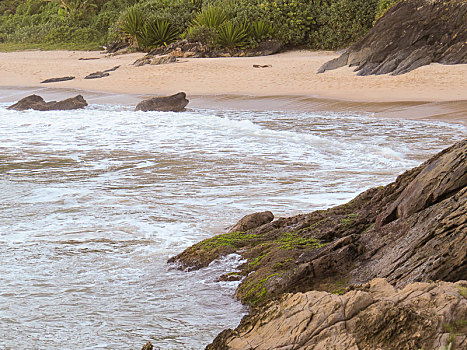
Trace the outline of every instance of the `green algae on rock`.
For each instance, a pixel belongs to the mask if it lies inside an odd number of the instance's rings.
[[[243,302],[255,308],[285,293],[303,292],[319,290],[342,293],[349,286],[365,283],[381,276],[400,288],[412,282],[436,280],[455,281],[467,277],[467,138],[436,155],[418,167],[407,171],[387,186],[369,189],[344,205],[287,218],[281,218],[245,232],[232,232],[219,235],[196,244],[169,260],[185,270],[202,268],[218,258],[233,253],[239,254],[248,261],[241,265],[236,279],[244,277],[235,294]],[[227,274],[220,279],[230,279]]]

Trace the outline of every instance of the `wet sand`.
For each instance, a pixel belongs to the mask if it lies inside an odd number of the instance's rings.
[[[33,91],[41,94],[47,99],[66,98],[77,91],[85,96],[91,103],[108,103],[135,104],[144,97],[166,95],[185,90],[191,102],[189,106],[196,108],[302,111],[349,111],[373,113],[377,116],[385,117],[447,120],[467,124],[467,65],[446,66],[437,64],[423,67],[402,76],[380,76],[358,77],[349,66],[321,74],[316,74],[317,69],[326,61],[337,56],[337,52],[292,51],[271,56],[238,58],[185,58],[174,64],[136,67],[131,64],[145,54],[140,53],[112,56],[104,55],[98,52],[62,51],[26,51],[0,54],[0,84],[1,94],[0,101],[7,102],[15,101]],[[122,66],[106,78],[89,80],[83,79],[87,74],[111,68],[118,65]],[[39,84],[44,79],[70,75],[76,76],[74,80],[49,84]],[[267,68],[254,68],[253,64],[272,65]],[[79,60],[79,58],[99,58],[90,60]]]

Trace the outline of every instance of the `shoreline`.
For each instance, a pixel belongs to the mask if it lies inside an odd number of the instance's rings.
[[[288,96],[284,95],[266,96],[238,95],[195,95],[186,97],[191,101],[187,108],[201,109],[250,111],[265,112],[263,111],[325,113],[352,113],[365,114],[378,118],[385,118],[432,121],[440,121],[459,124],[467,126],[467,100],[434,102],[430,101],[396,101],[388,102],[358,101],[324,98],[309,96]],[[127,94],[99,91],[93,91],[70,88],[28,87],[0,87],[0,103],[13,103],[24,97],[33,94],[39,94],[46,100],[58,100],[68,98],[80,94],[91,104],[106,104],[130,106],[134,106],[142,100],[154,95],[148,94]]]
[[[261,111],[334,112],[367,113],[378,117],[430,120],[439,120],[467,125],[467,65],[448,65],[432,64],[400,76],[381,75],[358,77],[349,66],[321,74],[315,72],[325,62],[338,56],[338,52],[320,51],[289,51],[270,56],[207,58],[184,58],[173,64],[133,66],[135,60],[142,57],[144,53],[109,56],[96,51],[33,51],[0,53],[0,102],[14,102],[32,93],[42,94],[47,101],[71,97],[70,93],[81,94],[91,103],[102,103],[134,105],[146,97],[169,95],[182,91],[186,92],[190,101],[189,108],[227,109]],[[87,74],[117,66],[121,67],[105,78],[85,80]],[[39,84],[44,79],[70,75],[76,76],[74,80],[48,84]],[[271,65],[267,68],[254,68],[252,64]],[[80,60],[80,58],[95,58],[90,60]]]

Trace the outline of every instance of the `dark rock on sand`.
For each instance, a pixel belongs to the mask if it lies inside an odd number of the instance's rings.
[[[133,64],[134,65],[138,67],[141,66],[148,64],[155,65],[174,63],[177,62],[177,58],[174,56],[170,54],[166,55],[160,56],[153,56],[147,55],[135,61]]]
[[[244,317],[239,326],[234,330],[223,331],[205,350],[219,350],[223,349],[240,350],[248,349],[263,350],[277,349],[316,350],[366,350],[379,349],[383,350],[404,349],[441,349],[445,346],[454,349],[465,349],[467,345],[465,318],[467,314],[467,300],[465,296],[467,289],[467,280],[455,283],[442,282],[418,283],[411,284],[400,290],[393,287],[385,279],[375,279],[367,284],[341,295],[320,291],[312,291],[305,293],[285,294],[280,299],[265,306],[252,315]]]
[[[96,79],[106,77],[110,75],[108,72],[99,71],[97,72],[92,73],[88,75],[83,79]]]
[[[78,95],[72,98],[69,98],[61,101],[57,101],[45,102],[41,96],[35,95],[31,95],[22,99],[8,108],[8,109],[21,111],[31,109],[42,111],[59,110],[68,110],[79,109],[83,108],[88,105],[82,95]]]
[[[258,46],[254,48],[246,50],[246,56],[266,56],[275,54],[279,52],[283,47],[282,43],[276,40],[267,40],[269,41],[264,41],[258,44]]]
[[[463,0],[454,0],[450,1],[440,0],[407,0],[399,3],[389,10],[375,25],[364,38],[353,45],[339,57],[324,64],[317,72],[321,73],[347,65],[356,68],[358,75],[387,74],[397,75],[406,73],[420,67],[431,63],[452,64],[467,64],[467,2]]]
[[[119,67],[120,69],[120,65],[116,66],[115,66],[109,69],[104,70],[103,72],[109,72],[116,71]]]
[[[235,294],[241,301],[255,307],[284,293],[323,290],[333,292],[343,290],[349,286],[367,283],[375,278],[385,278],[396,287],[403,287],[410,283],[441,280],[454,282],[467,277],[467,139],[439,153],[421,165],[400,175],[394,182],[386,186],[367,190],[348,203],[337,207],[288,218],[281,218],[244,233],[232,232],[219,235],[194,245],[170,260],[183,269],[189,270],[203,267],[219,257],[233,253],[241,254],[248,262],[239,267],[241,275],[245,276]]]
[[[116,41],[112,43],[107,47],[105,49],[105,53],[112,54],[110,53],[115,53],[118,51],[126,49],[131,45],[129,43],[120,41]]]
[[[50,83],[66,81],[75,79],[75,77],[73,76],[65,76],[67,77],[63,77],[53,78],[47,79],[41,82],[42,83]]]
[[[145,100],[144,100],[137,105],[135,111],[167,111],[179,112],[184,111],[186,106],[190,101],[186,99],[186,95],[184,92],[180,92],[174,95],[161,97],[155,97]]]
[[[236,223],[228,232],[244,232],[253,229],[257,228],[272,221],[273,221],[274,217],[273,213],[269,211],[261,212],[250,214],[245,216]]]

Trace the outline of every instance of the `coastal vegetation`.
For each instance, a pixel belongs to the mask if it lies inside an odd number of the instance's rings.
[[[373,25],[376,19],[398,0],[216,0],[3,0],[0,4],[0,48],[24,48],[29,47],[52,48],[85,48],[94,49],[119,40],[125,40],[131,43],[134,48],[146,50],[184,38],[210,45],[222,47],[254,47],[258,42],[268,39],[274,39],[289,47],[302,47],[316,49],[334,49],[344,47],[362,37]]]

